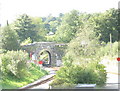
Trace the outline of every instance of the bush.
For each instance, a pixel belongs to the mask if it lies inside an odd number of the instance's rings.
[[[22,40],[21,46],[26,45],[33,42],[32,41],[29,36],[28,38],[23,41]]]
[[[31,73],[34,74],[38,74],[36,79],[39,79],[37,78],[41,77],[45,75],[48,75],[48,72],[47,71],[43,69],[39,66],[33,63],[31,63],[29,67],[29,71],[31,75]]]
[[[36,64],[30,63],[30,65],[28,71],[26,75],[23,76],[25,77],[20,78],[16,78],[16,77],[9,74],[6,76],[5,76],[4,80],[0,82],[0,85],[2,85],[2,89],[16,89],[20,87],[22,87],[37,80],[38,79],[39,79],[44,76],[48,74],[48,72],[42,69],[38,66]]]
[[[115,42],[111,44],[108,42],[106,45],[101,47],[99,51],[98,51],[96,55],[98,55],[102,57],[106,56],[110,57],[110,56],[114,57],[118,55],[118,42]]]
[[[17,32],[10,28],[12,27],[9,26],[4,27],[1,31],[1,35],[0,36],[1,36],[0,40],[1,44],[1,48],[3,49],[3,52],[5,52],[9,50],[9,51],[14,50],[15,50],[15,51],[20,49],[20,45],[18,41],[19,41],[19,37],[17,33]]]
[[[80,83],[83,84],[92,84],[103,85],[106,81],[106,71],[104,70],[104,66],[100,64],[93,64],[95,65],[91,64],[89,64],[85,66],[76,65],[66,66],[61,68],[57,73],[55,77],[55,79],[51,85],[53,86],[56,85],[67,84],[65,83],[76,84]]]
[[[1,66],[1,71],[4,78],[6,75],[12,75],[19,78],[25,76],[25,75],[27,71],[28,63],[27,65],[28,57],[28,53],[24,52],[20,50],[21,51],[9,51],[1,56],[2,65]]]

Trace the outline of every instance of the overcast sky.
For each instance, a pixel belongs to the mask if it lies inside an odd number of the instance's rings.
[[[116,8],[117,10],[118,6],[118,1],[120,0],[0,0],[0,22],[2,25],[6,24],[7,19],[10,22],[14,21],[18,16],[24,13],[28,14],[29,15],[34,17],[35,16],[40,16],[38,17],[43,16],[41,17],[45,16],[49,16],[47,15],[52,14],[53,16],[57,16],[60,13],[65,13],[70,11],[74,9],[78,10],[80,12],[86,12],[90,13],[97,12],[104,12],[104,11],[109,9],[112,8]]]

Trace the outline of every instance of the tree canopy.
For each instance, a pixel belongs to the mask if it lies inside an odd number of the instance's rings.
[[[33,40],[31,41],[35,41],[36,39],[37,32],[35,30],[35,24],[33,24],[33,23],[29,16],[25,14],[22,15],[16,20],[15,25],[15,29],[19,36],[21,42],[22,41],[23,41],[29,37]]]
[[[19,42],[19,38],[16,32],[17,31],[15,31],[8,26],[4,27],[1,31],[1,37],[2,45],[2,49],[6,50],[6,51],[10,50],[8,51],[14,50],[18,50],[20,47]]]

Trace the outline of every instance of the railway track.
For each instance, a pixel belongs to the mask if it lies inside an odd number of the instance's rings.
[[[55,72],[59,70],[59,67],[49,68],[46,67],[45,69],[49,71],[50,74],[46,76],[45,76],[42,78],[30,84],[29,84],[26,86],[19,88],[20,89],[30,89],[38,86],[46,83],[53,80],[55,75]]]
[[[28,85],[21,88],[18,88],[22,90],[23,89],[30,89],[39,85],[45,84],[46,83],[54,79],[54,76],[52,76],[48,78],[41,81],[38,81],[34,83]]]
[[[40,79],[34,82],[35,82],[27,85],[28,85],[18,89],[24,90],[24,89],[34,89],[34,88],[44,85],[44,84],[48,83],[54,79],[54,77],[56,75],[55,72],[60,69],[59,68],[50,68],[50,69],[49,68],[46,68],[46,69],[49,69],[50,72],[49,73],[50,73],[50,75],[48,75],[45,78],[44,77],[42,79]],[[106,72],[110,74],[114,74],[114,75],[120,75],[120,74],[117,73],[114,73],[114,72]],[[116,78],[115,76],[114,78]],[[51,69],[51,71],[50,70]],[[53,72],[54,71],[54,72]]]

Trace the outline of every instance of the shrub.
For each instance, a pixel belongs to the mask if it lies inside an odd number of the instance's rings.
[[[3,52],[5,52],[9,50],[9,51],[13,50],[17,50],[20,49],[20,45],[18,41],[19,41],[19,37],[17,33],[17,32],[10,28],[12,27],[9,26],[4,27],[1,31],[1,35],[0,36],[1,38],[0,37],[1,46],[2,50],[3,48]]]
[[[33,42],[32,41],[29,36],[28,38],[23,41],[22,40],[21,46],[26,45]]]
[[[51,85],[53,86],[56,85],[67,84],[65,83],[76,84],[80,83],[83,84],[92,84],[103,85],[106,81],[106,71],[104,70],[104,66],[100,64],[93,64],[95,65],[91,64],[87,64],[89,65],[83,66],[77,65],[65,66],[60,69],[57,73],[55,77],[55,79]]]
[[[98,51],[96,55],[98,55],[102,57],[106,56],[110,57],[110,56],[114,57],[118,55],[118,42],[115,42],[111,44],[108,42],[105,46],[101,47],[99,51]]]
[[[24,52],[20,50],[21,51],[9,51],[1,56],[2,65],[0,66],[2,66],[1,69],[1,70],[3,77],[7,75],[12,75],[19,78],[24,76],[26,73],[28,65],[27,63],[28,57],[28,53]]]
[[[32,63],[31,62],[28,70],[28,71],[26,75],[23,76],[25,77],[20,78],[16,78],[16,77],[9,74],[6,76],[5,76],[4,80],[0,82],[0,85],[2,85],[2,89],[16,89],[20,87],[22,87],[30,83],[32,83],[32,82],[37,80],[38,79],[39,79],[44,76],[48,74],[48,72],[42,69],[38,66]]]

